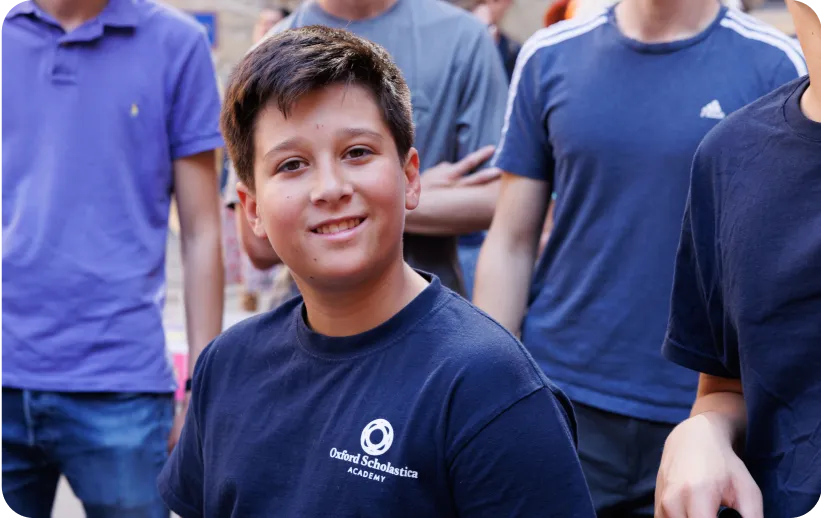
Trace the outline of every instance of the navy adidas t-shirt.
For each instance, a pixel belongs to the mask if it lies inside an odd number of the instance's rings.
[[[674,423],[686,418],[695,396],[696,374],[664,360],[659,351],[665,332],[675,256],[694,152],[706,133],[725,116],[806,72],[805,62],[794,40],[736,10],[722,8],[714,22],[697,36],[672,43],[646,44],[628,38],[618,29],[613,8],[587,21],[565,21],[538,32],[524,45],[514,73],[504,129],[494,164],[507,172],[551,183],[556,193],[554,227],[536,271],[527,314],[522,324],[522,340],[547,375],[574,401],[635,418]]]
[[[691,191],[685,214],[676,264],[670,321],[663,351],[666,357],[683,366],[712,375],[741,379],[748,415],[746,446],[743,459],[763,492],[766,518],[792,518],[809,513],[821,495],[821,123],[812,122],[801,111],[799,100],[809,83],[804,77],[781,88],[731,116],[708,135],[698,150],[692,170]]]
[[[430,285],[397,315],[376,328],[356,336],[335,338],[319,335],[306,326],[302,298],[293,299],[274,311],[242,322],[218,337],[203,353],[195,368],[192,399],[182,436],[158,481],[162,496],[170,508],[184,518],[240,516],[429,517],[594,517],[594,511],[574,447],[572,410],[563,394],[551,385],[518,341],[491,319],[433,279]]]

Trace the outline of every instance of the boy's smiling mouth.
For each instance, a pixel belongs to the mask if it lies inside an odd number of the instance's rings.
[[[357,216],[358,217],[340,218],[326,221],[311,229],[312,232],[317,234],[330,235],[336,234],[358,227],[365,219],[365,217]]]

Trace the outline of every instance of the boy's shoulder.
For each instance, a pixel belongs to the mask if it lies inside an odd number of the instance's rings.
[[[484,384],[490,379],[502,377],[537,388],[543,387],[554,388],[551,384],[521,342],[500,324],[471,303],[447,289],[447,300],[423,329],[417,330],[422,336],[418,338],[435,344],[434,355],[444,358],[458,370],[462,376],[470,379],[475,378]]]
[[[287,301],[274,310],[253,316],[239,322],[225,330],[212,341],[201,354],[202,369],[209,369],[211,364],[225,365],[239,360],[245,363],[253,362],[253,357],[257,354],[267,354],[271,352],[271,348],[290,343],[285,337],[295,334],[294,325],[294,313],[300,310],[302,299],[300,295]]]
[[[206,29],[190,15],[175,7],[155,0],[135,0],[132,5],[138,14],[140,27],[149,28],[152,32],[157,31],[164,33],[177,40],[188,41],[206,40]]]
[[[547,378],[521,342],[500,324],[476,307],[451,291],[450,298],[438,311],[435,318],[431,319],[424,332],[432,340],[436,340],[430,363],[445,372],[451,387],[448,397],[452,418],[461,423],[454,429],[473,430],[480,428],[522,400],[535,393],[544,390],[552,395],[554,404],[560,409],[569,433],[575,437],[575,422],[572,407],[568,398],[558,387]],[[475,407],[475,402],[481,402],[481,410]]]
[[[549,71],[556,64],[552,61],[563,57],[573,59],[577,52],[586,52],[594,48],[590,43],[589,38],[593,37],[608,24],[608,11],[601,11],[593,16],[576,19],[569,19],[560,21],[548,27],[540,29],[530,36],[521,47],[517,61],[517,68],[522,69],[529,63],[536,63],[544,65],[544,69]]]
[[[763,73],[771,72],[774,66],[782,64],[793,67],[799,76],[806,74],[806,64],[799,42],[778,29],[755,17],[734,8],[727,8],[719,22],[720,31],[727,38],[726,42],[736,60],[741,60],[746,65],[751,64],[761,69]]]

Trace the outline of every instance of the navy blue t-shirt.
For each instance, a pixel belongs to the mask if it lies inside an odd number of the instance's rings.
[[[789,37],[735,10],[722,8],[714,22],[694,38],[669,43],[646,44],[628,38],[618,29],[613,8],[588,21],[564,21],[536,33],[522,48],[513,79],[504,129],[494,164],[509,173],[550,182],[556,194],[553,230],[536,270],[528,312],[522,324],[522,340],[549,378],[557,383],[573,401],[635,418],[674,423],[686,418],[695,396],[696,374],[664,360],[658,348],[665,334],[675,255],[694,152],[706,133],[725,116],[807,71],[800,49]]]
[[[692,171],[691,192],[685,214],[676,264],[670,321],[663,351],[667,359],[709,375],[741,379],[748,413],[748,423],[744,461],[763,492],[766,518],[793,518],[810,512],[821,492],[821,124],[810,121],[800,110],[799,100],[809,81],[804,77],[781,88],[731,116],[707,136],[697,152]]]
[[[520,343],[499,325],[433,278],[430,285],[398,314],[380,326],[357,336],[332,338],[315,333],[306,325],[302,298],[293,299],[274,311],[242,322],[218,337],[203,353],[195,369],[192,400],[181,439],[158,481],[164,501],[183,518],[240,516],[429,517],[525,517],[540,516],[593,518],[594,512],[575,449],[573,413],[566,398],[545,377]]]

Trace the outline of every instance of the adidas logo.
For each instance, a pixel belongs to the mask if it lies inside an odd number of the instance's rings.
[[[720,120],[725,118],[726,116],[722,109],[720,104],[718,100],[713,100],[701,109],[700,117],[704,118]]]

